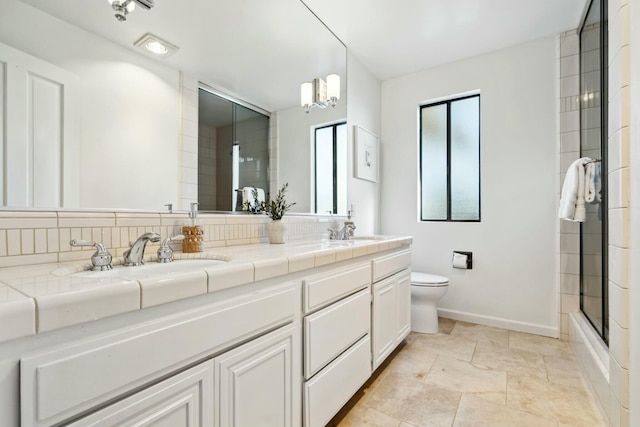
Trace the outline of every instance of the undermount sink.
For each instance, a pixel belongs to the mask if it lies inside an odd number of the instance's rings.
[[[139,279],[153,276],[164,275],[168,275],[202,270],[206,268],[212,267],[226,263],[226,261],[217,259],[186,259],[184,260],[179,260],[169,263],[148,262],[140,266],[133,266],[129,267],[121,265],[116,266],[112,269],[107,271],[94,271],[90,270],[78,272],[69,275],[69,277],[94,278],[119,277],[125,279]]]

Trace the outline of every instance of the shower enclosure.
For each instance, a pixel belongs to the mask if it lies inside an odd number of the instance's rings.
[[[607,191],[607,151],[608,147],[607,120],[607,102],[608,98],[607,87],[607,0],[592,0],[580,30],[580,156],[594,158],[597,176],[600,180],[602,191],[593,203],[586,203],[586,221],[580,226],[580,306],[581,310],[604,342],[608,344],[608,276]]]

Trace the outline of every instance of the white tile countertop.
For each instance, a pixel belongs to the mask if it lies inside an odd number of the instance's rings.
[[[53,263],[0,269],[0,342],[98,319],[254,282],[405,246],[412,244],[412,238],[404,236],[372,236],[345,241],[318,240],[289,242],[281,245],[259,244],[222,247],[199,253],[174,253],[175,263],[187,259],[206,259],[223,261],[207,266],[203,263],[195,263],[193,269],[185,269],[167,274],[127,274],[137,267],[118,267],[122,260],[114,258],[114,270],[110,271],[108,277],[100,274],[88,274],[78,277],[73,274],[89,270],[91,266],[89,261],[82,263]],[[144,258],[148,265],[155,261],[156,254],[149,254]],[[92,252],[87,251],[88,259]]]

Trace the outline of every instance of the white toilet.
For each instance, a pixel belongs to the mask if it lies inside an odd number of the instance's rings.
[[[445,277],[431,274],[416,272],[411,272],[411,323],[413,331],[421,333],[438,333],[438,320],[436,304],[446,293],[449,285],[449,279]]]

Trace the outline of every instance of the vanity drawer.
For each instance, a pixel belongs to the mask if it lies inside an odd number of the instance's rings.
[[[373,282],[376,282],[404,269],[411,267],[411,251],[409,250],[375,259],[372,262]]]
[[[303,281],[304,305],[304,309],[305,313],[310,313],[330,303],[338,300],[370,284],[371,280],[371,267],[368,262],[355,266],[351,266],[308,278]]]
[[[304,321],[304,367],[305,379],[309,379],[333,359],[370,331],[370,321],[371,297],[369,289],[367,288],[324,309],[306,317]]]
[[[25,427],[57,425],[63,421],[146,385],[193,362],[219,353],[241,342],[261,335],[270,330],[294,321],[300,310],[300,284],[290,283],[214,303],[179,314],[82,342],[22,358],[20,362],[21,406],[21,425]]]
[[[371,353],[369,336],[367,335],[320,372],[311,380],[305,383],[304,390],[304,427],[324,427],[331,419],[367,380],[371,374]]]

